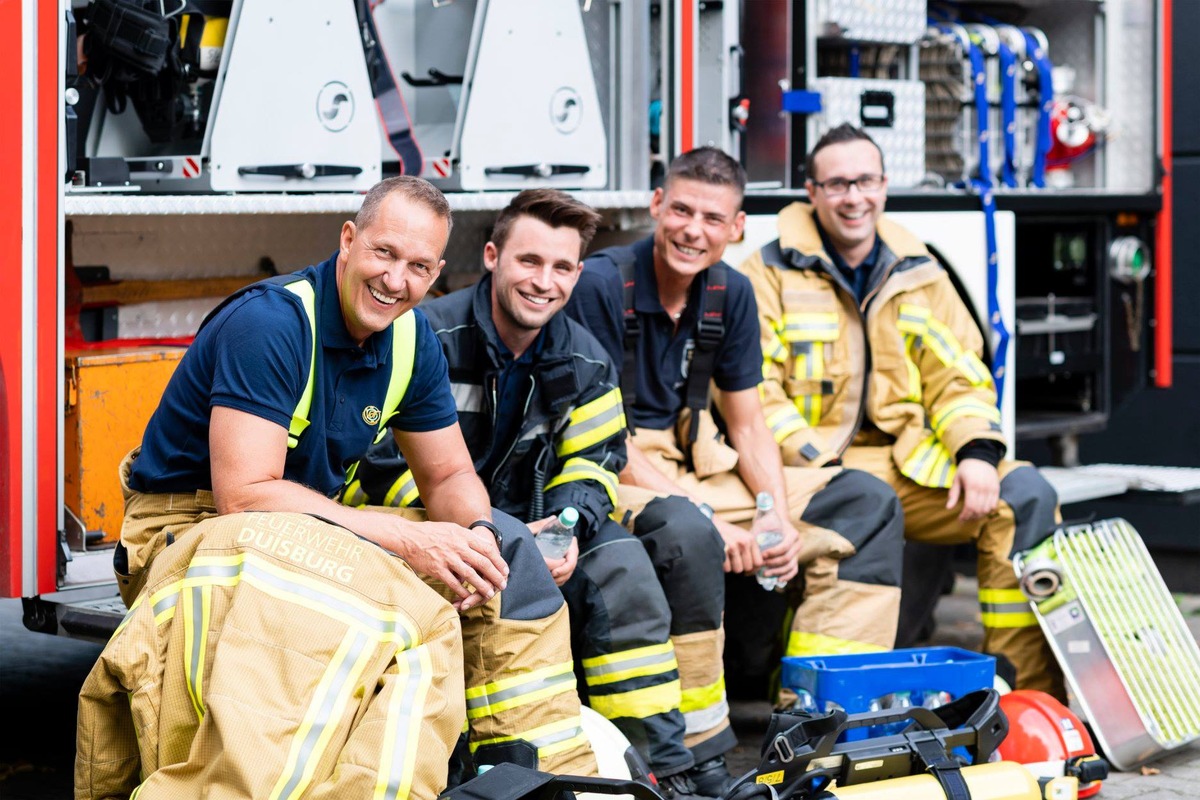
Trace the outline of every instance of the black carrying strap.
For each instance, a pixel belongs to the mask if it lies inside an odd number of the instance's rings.
[[[144,3],[127,0],[95,0],[89,12],[90,34],[105,51],[127,68],[150,75],[155,75],[164,67],[172,40],[171,22],[156,11],[144,7]]]
[[[971,800],[971,794],[961,771],[962,766],[958,759],[947,751],[944,745],[936,739],[913,740],[913,746],[918,756],[926,765],[926,771],[935,777],[945,793],[947,800]]]
[[[697,439],[700,416],[709,406],[709,385],[714,373],[717,350],[725,336],[724,311],[727,292],[728,268],[724,262],[719,262],[705,270],[702,302],[694,338],[694,349],[689,366],[686,388],[686,405],[692,411],[689,425],[688,444],[694,444]]]
[[[423,167],[423,157],[414,137],[410,120],[405,103],[379,39],[378,31],[374,18],[374,9],[379,0],[355,0],[355,8],[359,23],[364,55],[371,88],[385,128],[389,143],[399,160],[401,175],[419,175]]]
[[[697,438],[700,414],[709,407],[709,385],[715,369],[716,352],[725,336],[724,314],[727,292],[728,266],[723,262],[719,262],[703,272],[702,300],[694,337],[694,349],[690,359],[686,389],[686,405],[692,411],[687,444],[693,444]],[[636,400],[637,361],[636,345],[641,332],[635,306],[636,290],[636,254],[632,247],[614,247],[601,251],[619,268],[623,289],[624,355],[619,383],[625,408],[633,408]],[[632,433],[632,415],[627,415]]]

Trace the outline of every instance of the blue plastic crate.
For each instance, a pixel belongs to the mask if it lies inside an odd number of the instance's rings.
[[[869,653],[806,657],[784,657],[782,667],[782,685],[788,688],[811,695],[819,711],[825,711],[829,702],[835,703],[850,714],[870,711],[872,701],[892,693],[934,691],[947,692],[953,700],[975,690],[993,687],[996,661],[993,657],[954,647],[928,647]],[[848,731],[846,739],[862,739],[869,735],[865,729]]]

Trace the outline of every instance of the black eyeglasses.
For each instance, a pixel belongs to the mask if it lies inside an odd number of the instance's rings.
[[[865,174],[852,179],[836,177],[825,181],[812,181],[813,185],[822,189],[827,196],[838,196],[846,194],[852,186],[857,186],[861,193],[873,193],[882,189],[885,182],[885,176],[881,174]]]

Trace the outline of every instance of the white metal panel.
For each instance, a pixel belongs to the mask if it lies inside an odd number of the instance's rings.
[[[356,14],[352,2],[330,3],[320,0],[258,0],[244,3],[231,34],[225,80],[212,127],[210,171],[214,191],[363,191],[380,180],[380,127],[366,70]],[[363,169],[359,175],[300,178],[239,175],[239,168],[285,164],[353,166]]]
[[[461,135],[460,164],[461,185],[464,190],[521,189],[533,186],[602,189],[607,185],[607,141],[577,0],[541,0],[535,5],[525,0],[489,0],[473,73]],[[585,165],[587,173],[527,177],[487,173],[489,168],[537,165]]]
[[[1140,192],[1151,191],[1154,186],[1153,167],[1157,151],[1156,130],[1156,46],[1157,32],[1154,3],[1150,0],[1108,0],[1105,30],[1105,74],[1106,97],[1104,103],[1112,116],[1112,126],[1104,148],[1105,188]]]

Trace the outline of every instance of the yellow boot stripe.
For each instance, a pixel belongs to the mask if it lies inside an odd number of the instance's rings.
[[[681,692],[679,679],[667,683],[612,695],[592,695],[589,699],[589,705],[604,717],[610,719],[629,717],[641,719],[668,712],[679,707]]]
[[[858,653],[882,652],[884,648],[869,643],[845,639],[814,633],[799,631],[792,631],[789,636],[785,656],[811,656]]]
[[[725,700],[725,683],[723,674],[712,684],[682,690],[681,697],[680,710],[686,714],[690,712],[706,709],[721,703]]]

